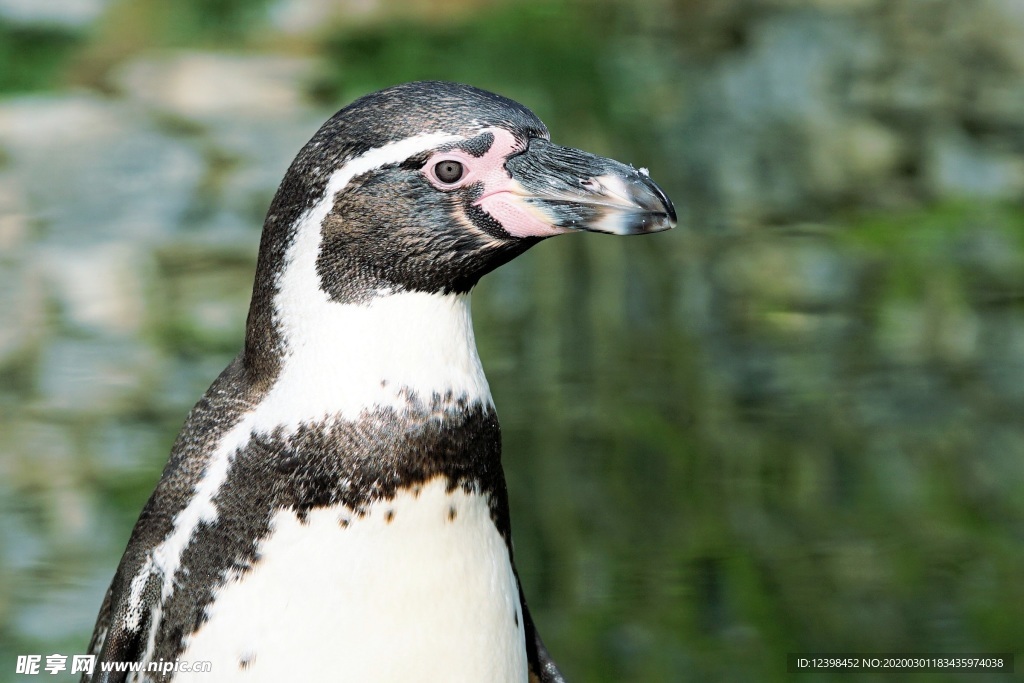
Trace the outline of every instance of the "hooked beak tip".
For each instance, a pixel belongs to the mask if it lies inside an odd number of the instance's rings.
[[[652,181],[646,173],[640,175],[644,179],[646,188],[657,198],[661,205],[661,212],[666,220],[665,225],[662,229],[671,229],[677,225],[677,214],[673,203],[664,191],[657,184]]]
[[[654,233],[672,229],[677,225],[677,215],[674,205],[665,192],[650,178],[645,169],[636,169],[629,167],[629,173],[609,174],[593,180],[601,189],[594,194],[595,204],[603,209],[592,224],[579,226],[585,230],[625,235]]]

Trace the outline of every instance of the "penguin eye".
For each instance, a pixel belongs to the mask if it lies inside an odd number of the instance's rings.
[[[442,182],[446,184],[454,184],[464,176],[464,169],[463,164],[455,160],[444,160],[437,163],[434,167],[434,171],[437,178]]]

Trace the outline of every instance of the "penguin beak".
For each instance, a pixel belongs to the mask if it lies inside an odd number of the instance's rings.
[[[502,223],[511,234],[520,237],[535,236],[539,237],[579,230],[622,235],[653,233],[673,228],[678,223],[674,206],[662,189],[641,169],[575,149],[560,146],[540,138],[532,138],[524,151],[508,159],[504,167],[512,178],[504,193],[503,207],[495,206],[499,213],[509,214],[512,202],[520,220]],[[488,197],[484,197],[480,203],[488,210]]]

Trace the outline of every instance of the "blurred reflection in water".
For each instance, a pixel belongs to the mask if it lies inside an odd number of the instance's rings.
[[[262,213],[290,158],[336,105],[388,83],[427,76],[466,80],[522,100],[546,119],[556,140],[649,166],[688,220],[685,228],[639,241],[571,235],[547,242],[482,282],[473,304],[478,341],[502,420],[519,569],[543,634],[572,681],[782,680],[787,652],[1011,652],[1024,638],[1024,240],[1024,18],[1014,0],[813,2],[465,3],[447,16],[365,14],[356,22],[357,3],[252,3],[183,3],[177,11],[143,0],[109,4],[107,14],[46,28],[0,8],[0,148],[0,638],[0,662],[22,653],[82,653],[106,585],[187,410],[240,346]],[[268,39],[262,54],[210,52],[210,48],[255,44]]]

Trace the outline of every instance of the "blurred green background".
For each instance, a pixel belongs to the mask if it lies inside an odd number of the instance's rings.
[[[83,653],[104,591],[187,410],[240,346],[262,216],[287,163],[327,116],[357,96],[396,82],[427,77],[464,81],[519,99],[546,120],[556,141],[648,167],[680,209],[681,229],[639,240],[580,234],[548,241],[483,281],[473,301],[478,341],[503,423],[518,563],[530,604],[548,645],[571,681],[774,681],[786,679],[786,652],[1020,652],[1024,633],[1024,1],[1010,0],[651,0],[645,2],[466,0],[1,0],[0,22],[0,680],[15,680],[15,654]],[[842,681],[893,680],[893,675],[845,674]],[[973,680],[972,676],[931,674],[927,681]]]

